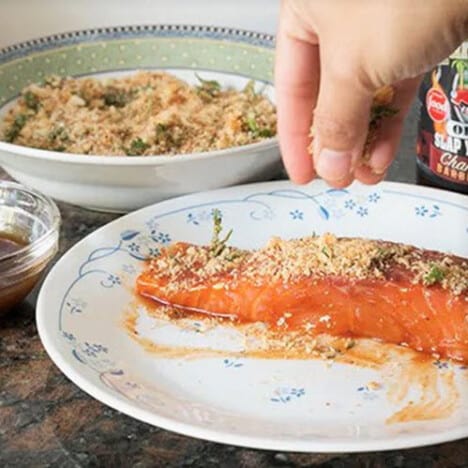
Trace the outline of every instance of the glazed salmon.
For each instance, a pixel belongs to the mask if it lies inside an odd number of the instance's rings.
[[[272,239],[264,248],[254,251],[247,251],[224,246],[199,246],[183,243],[176,243],[150,262],[147,269],[137,278],[137,292],[146,298],[184,310],[229,317],[242,322],[266,322],[269,326],[291,330],[303,329],[317,334],[325,333],[341,337],[364,337],[407,346],[416,350],[468,363],[468,262],[462,258],[395,243],[362,239],[338,238],[330,234],[292,240]]]

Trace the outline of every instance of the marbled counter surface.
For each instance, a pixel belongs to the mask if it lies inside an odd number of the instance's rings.
[[[34,317],[38,286],[22,305],[18,306],[9,316],[0,319],[0,467],[42,467],[49,466],[72,467],[184,467],[259,467],[281,466],[288,467],[407,467],[436,468],[468,467],[468,439],[437,446],[390,452],[355,454],[291,454],[245,449],[203,441],[179,435],[139,422],[108,408],[90,397],[65,378],[47,356],[37,335]],[[59,204],[63,219],[60,252],[56,260],[75,243],[100,226],[114,219],[115,215],[96,213],[64,204]],[[407,182],[414,182],[414,108],[407,123],[398,158],[389,174],[389,179]],[[0,170],[0,179],[6,177]]]

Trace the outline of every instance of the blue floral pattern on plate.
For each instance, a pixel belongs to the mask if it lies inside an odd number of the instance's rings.
[[[368,385],[361,386],[357,388],[357,390],[364,400],[372,401],[378,399],[381,392],[383,388],[382,385],[378,384],[366,384]]]
[[[238,368],[243,366],[245,364],[237,358],[225,358],[223,361],[224,367],[227,368]]]
[[[442,214],[439,206],[435,204],[431,205],[426,205],[422,204],[424,205],[419,205],[415,207],[415,213],[417,217],[425,217],[434,218],[439,216]]]
[[[284,403],[282,404],[288,403],[296,399],[298,399],[305,395],[305,389],[303,388],[289,387],[279,387],[274,390],[273,395],[270,399],[271,402],[278,403]]]

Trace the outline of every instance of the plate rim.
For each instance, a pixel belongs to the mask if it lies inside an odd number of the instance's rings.
[[[233,42],[238,42],[271,50],[274,50],[276,35],[268,33],[241,28],[208,24],[178,23],[153,23],[143,24],[129,24],[107,25],[76,29],[45,35],[6,45],[0,48],[0,64],[7,63],[32,52],[52,49],[65,46],[105,40],[118,40],[123,38],[146,37],[175,38],[180,37],[198,39],[222,39]],[[206,35],[201,37],[196,33]]]
[[[101,389],[81,373],[70,366],[55,345],[56,333],[48,326],[46,301],[48,285],[54,281],[55,272],[61,264],[66,263],[76,250],[88,241],[91,236],[97,235],[110,226],[127,222],[127,219],[158,207],[176,203],[202,195],[213,194],[219,195],[240,188],[246,189],[255,187],[272,188],[289,182],[285,180],[240,185],[196,193],[174,198],[150,205],[118,218],[90,233],[66,251],[49,272],[40,289],[36,306],[36,325],[40,339],[49,357],[62,373],[75,385],[93,398],[105,405],[128,416],[151,425],[186,436],[214,442],[248,448],[268,450],[294,452],[353,453],[372,451],[384,451],[420,447],[462,439],[468,436],[468,428],[461,425],[444,431],[427,434],[413,435],[395,438],[359,439],[341,439],[281,440],[277,438],[237,434],[227,429],[223,430],[209,428],[200,423],[188,423],[177,421],[153,411],[143,409],[129,402],[123,397]],[[417,190],[440,197],[439,201],[468,201],[468,196],[437,189],[398,182],[382,182],[379,186],[405,190],[413,193]],[[318,185],[316,180],[308,186]],[[319,181],[323,187],[326,183]]]

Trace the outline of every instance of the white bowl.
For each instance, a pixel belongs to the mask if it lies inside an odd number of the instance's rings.
[[[196,82],[195,73],[217,80],[223,85],[241,89],[249,79],[254,79],[261,86],[265,86],[265,93],[273,100],[273,89],[271,85],[273,57],[273,39],[267,35],[223,28],[195,26],[162,26],[121,27],[81,31],[31,41],[0,50],[0,119],[14,102],[22,88],[51,74],[78,76],[117,76],[141,69],[154,69],[165,70],[191,82]],[[77,155],[47,151],[0,142],[0,165],[15,179],[56,199],[96,210],[123,212],[133,210],[164,199],[189,193],[243,183],[271,179],[280,173],[281,166],[279,149],[276,137],[258,143],[217,151],[176,156],[116,157]]]

